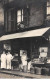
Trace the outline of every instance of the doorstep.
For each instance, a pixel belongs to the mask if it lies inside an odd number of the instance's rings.
[[[19,76],[27,78],[31,78],[34,79],[32,78],[40,79],[44,78],[45,79],[49,79],[50,77],[50,76],[45,75],[41,75],[33,74],[27,72],[27,73],[22,72],[18,70],[1,70],[0,68],[0,73],[8,74],[12,75]]]

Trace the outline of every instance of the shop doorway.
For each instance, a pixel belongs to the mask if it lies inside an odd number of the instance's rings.
[[[20,51],[23,50],[27,55],[27,59],[30,59],[31,50],[30,49],[30,39],[28,38],[29,39],[25,38],[21,38],[23,39],[17,39],[11,40],[11,49],[12,53],[15,57],[18,62],[18,68],[21,62],[21,56]],[[15,63],[15,65],[16,65],[16,64]]]

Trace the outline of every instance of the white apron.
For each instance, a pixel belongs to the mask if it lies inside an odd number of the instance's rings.
[[[14,57],[10,54],[7,54],[7,69],[11,69],[11,61],[13,58]]]
[[[1,68],[5,68],[6,70],[6,54],[2,53],[4,54],[1,54]]]
[[[23,66],[27,65],[27,59],[26,55],[22,55],[21,59],[22,61]]]
[[[31,66],[31,62],[32,61],[28,62],[28,70],[30,70]]]

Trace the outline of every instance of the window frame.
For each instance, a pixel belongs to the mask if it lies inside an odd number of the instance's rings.
[[[22,20],[18,22],[18,18],[17,20],[17,24],[23,22],[23,15],[24,17],[23,13],[23,9],[18,9],[20,10],[17,10],[17,18],[20,17],[21,19]],[[20,11],[21,13],[22,14],[18,15],[18,11]]]

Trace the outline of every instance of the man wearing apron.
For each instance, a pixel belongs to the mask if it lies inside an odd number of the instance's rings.
[[[27,56],[25,52],[24,51],[22,57],[21,55],[21,59],[23,67],[23,69],[26,65],[27,67]]]
[[[6,69],[6,55],[4,50],[2,55],[1,53],[1,67],[2,69]]]
[[[12,54],[10,54],[10,50],[7,54],[7,69],[11,69],[11,61],[13,58]]]

